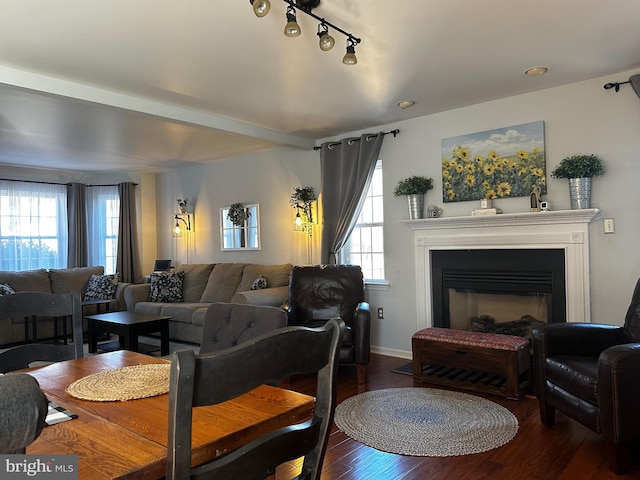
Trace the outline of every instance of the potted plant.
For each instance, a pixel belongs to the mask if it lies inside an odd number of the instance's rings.
[[[591,181],[592,177],[601,176],[605,173],[605,168],[603,163],[598,156],[591,154],[575,155],[564,158],[551,173],[552,178],[558,179],[565,178],[569,181],[571,209],[575,209],[590,208]]]
[[[228,210],[227,217],[235,226],[242,227],[250,216],[249,210],[244,207],[241,203],[235,203],[230,206]]]
[[[418,176],[414,175],[398,182],[394,190],[394,196],[407,196],[409,208],[409,215],[411,220],[422,218],[423,214],[424,200],[424,196],[429,190],[433,188],[433,179],[422,176]]]

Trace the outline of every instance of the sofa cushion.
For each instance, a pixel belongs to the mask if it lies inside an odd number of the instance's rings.
[[[48,293],[52,293],[49,279],[49,275],[46,269],[36,269],[38,270],[16,271],[0,271],[0,283],[6,283],[10,285],[13,290],[17,292],[24,291],[30,291]]]
[[[242,277],[245,264],[241,263],[219,263],[215,265],[209,277],[206,288],[201,297],[200,301],[212,303],[217,302],[229,302],[236,291]],[[256,279],[255,275],[250,282]]]
[[[2,283],[4,284],[0,284],[0,296],[9,295],[14,294],[15,292],[12,287],[8,284],[6,283]]]
[[[265,278],[269,287],[273,287],[288,286],[289,282],[289,276],[292,268],[293,268],[292,264],[286,263],[288,264],[267,265],[253,264],[246,264],[243,271],[242,279],[236,291],[237,292],[241,292],[251,290],[251,288],[256,279],[261,275]]]
[[[89,278],[86,290],[84,295],[83,300],[107,300],[114,299],[118,283],[119,283],[120,273],[105,275],[98,275],[92,274]]]
[[[171,316],[171,322],[187,323],[191,324],[193,321],[193,316],[196,311],[203,308],[203,303],[166,303],[162,306],[161,315]]]
[[[208,309],[208,307],[212,304],[208,303],[201,303],[200,305],[204,307],[199,309],[198,309],[193,313],[192,320],[192,324],[198,326],[203,326],[206,313]]]
[[[184,264],[179,267],[179,271],[184,271],[185,273],[183,288],[183,296],[184,302],[199,302],[207,284],[210,275],[213,269],[215,264]]]
[[[134,311],[137,313],[152,315],[161,315],[162,307],[167,304],[156,302],[151,302],[145,301],[143,302],[139,302],[135,304]]]
[[[60,293],[68,293],[74,291],[78,291],[83,296],[90,277],[93,275],[104,275],[104,267],[100,266],[93,267],[80,267],[64,269],[49,269],[49,275],[51,286],[51,292],[55,294]]]
[[[183,302],[183,285],[185,274],[184,270],[179,272],[169,274],[165,273],[151,274],[150,281],[151,286],[149,294],[149,302]]]

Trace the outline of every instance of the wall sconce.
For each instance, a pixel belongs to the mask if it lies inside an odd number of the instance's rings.
[[[308,233],[310,237],[312,234],[312,228],[315,223],[314,214],[314,208],[317,198],[313,187],[308,186],[306,187],[296,187],[290,198],[290,204],[296,211],[294,231],[300,231]]]
[[[187,213],[182,214],[175,214],[174,219],[174,227],[173,232],[175,237],[182,236],[182,228],[181,223],[184,224],[184,229],[188,232],[192,232],[191,219],[191,214]]]

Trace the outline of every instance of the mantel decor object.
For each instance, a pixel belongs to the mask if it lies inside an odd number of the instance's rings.
[[[569,180],[569,185],[571,209],[589,209],[590,205],[592,177],[601,176],[605,173],[605,168],[600,158],[595,155],[592,154],[588,155],[576,155],[564,158],[551,173],[552,178],[558,179],[565,178]]]
[[[394,190],[394,196],[406,196],[408,201],[409,213],[410,220],[421,219],[423,218],[424,206],[424,196],[429,190],[433,188],[433,179],[422,176],[415,176],[415,175],[399,181]]]

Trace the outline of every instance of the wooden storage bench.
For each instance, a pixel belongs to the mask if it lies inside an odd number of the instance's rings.
[[[467,390],[494,394],[514,399],[521,399],[530,382],[530,342],[526,338],[508,335],[472,332],[443,328],[428,328],[415,333],[412,338],[413,378],[415,383],[443,385]]]

